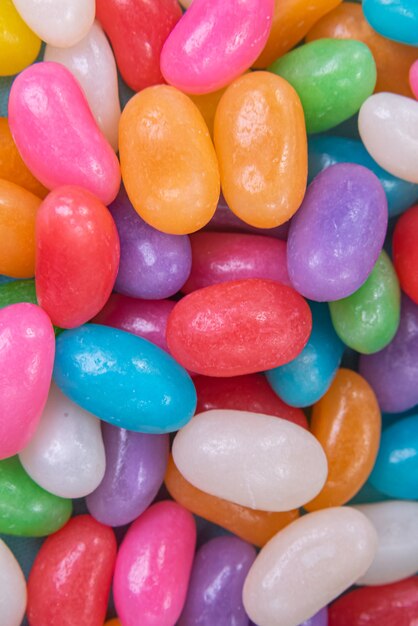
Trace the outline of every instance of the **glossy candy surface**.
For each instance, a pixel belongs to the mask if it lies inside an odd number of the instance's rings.
[[[218,105],[215,119],[214,140],[219,163],[223,194],[231,210],[241,219],[251,225],[260,228],[270,228],[278,226],[287,221],[298,209],[305,193],[307,172],[307,150],[303,111],[298,95],[286,81],[268,72],[255,72],[240,77],[229,86]]]
[[[41,42],[39,38],[28,26],[21,17],[17,11],[12,0],[3,0],[0,18],[0,76],[14,75],[21,71],[35,60],[40,50]]]
[[[418,8],[415,0],[363,0],[363,11],[367,20],[374,29],[386,38],[401,42],[406,44],[418,46]]]
[[[418,305],[418,274],[417,270],[418,264],[418,204],[408,210],[399,220],[396,225],[393,240],[393,255],[396,272],[399,278],[402,290]]]
[[[0,604],[1,618],[4,624],[8,626],[20,626],[25,612],[27,595],[26,588],[26,582],[22,571],[12,552],[2,540],[0,540]]]

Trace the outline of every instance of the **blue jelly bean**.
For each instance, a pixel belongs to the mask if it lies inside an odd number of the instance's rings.
[[[366,19],[375,31],[389,39],[413,46],[418,46],[418,4],[417,0],[363,0],[363,11]]]
[[[336,334],[332,324],[327,304],[311,302],[310,306],[312,314],[312,331],[308,342],[304,349],[294,360],[287,364],[273,369],[266,372],[267,379],[273,389],[287,404],[297,407],[311,406],[323,396],[330,386],[340,364],[344,349],[344,345]]]
[[[386,193],[388,204],[389,216],[398,215],[415,203],[418,198],[418,185],[405,181],[390,174],[378,165],[367,152],[361,141],[335,136],[318,135],[309,139],[309,155],[308,170],[309,182],[321,171],[337,163],[349,162],[364,166],[374,172],[379,179]]]
[[[109,327],[91,324],[63,332],[56,341],[56,354],[53,379],[63,392],[74,402],[105,421],[128,430],[149,433],[163,433],[177,430],[190,420],[196,408],[196,392],[190,376],[170,355],[149,341],[124,331]]]

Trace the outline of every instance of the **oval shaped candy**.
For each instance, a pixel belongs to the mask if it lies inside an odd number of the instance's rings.
[[[37,178],[49,189],[68,184],[81,186],[93,193],[105,204],[109,204],[116,196],[120,185],[120,172],[119,163],[113,150],[100,131],[92,114],[80,86],[68,69],[57,63],[42,62],[33,65],[22,72],[13,83],[9,99],[9,122],[13,137],[25,163]]]
[[[161,70],[166,81],[184,92],[201,94],[214,91],[228,84],[250,67],[262,50],[270,32],[274,6],[274,0],[248,0],[244,3],[237,0],[232,0],[227,4],[219,0],[208,3],[204,0],[194,0],[193,4],[182,17],[165,42],[161,55]]]
[[[243,598],[245,608],[250,618],[259,624],[294,626],[312,615],[355,582],[368,569],[376,553],[377,543],[376,531],[366,517],[354,509],[347,507],[339,507],[313,513],[302,517],[277,534],[260,552],[250,570],[244,585]],[[306,583],[303,594],[300,594],[300,582],[302,578]]]
[[[208,130],[198,109],[188,97],[172,87],[161,85],[143,91],[132,98],[122,113],[119,130],[119,143],[123,182],[130,200],[138,213],[147,223],[163,232],[171,234],[187,234],[200,229],[208,222],[215,212],[220,190],[218,163]]]
[[[276,417],[236,410],[212,410],[195,416],[175,437],[172,450],[174,462],[185,478],[195,486],[208,493],[250,508],[276,512],[287,511],[305,504],[321,490],[326,480],[327,464],[323,450],[314,437],[306,430],[288,421]]]
[[[311,315],[308,305],[298,293],[291,288],[273,281],[257,279],[248,279],[217,284],[194,292],[178,302],[169,317],[167,329],[167,339],[169,350],[176,360],[189,370],[209,376],[235,376],[269,369],[290,361],[300,353],[307,341],[311,330]]]
[[[53,626],[58,623],[73,626],[80,624],[88,626],[102,626],[105,617],[117,548],[115,536],[112,529],[102,525],[88,515],[81,515],[71,519],[65,527],[47,539],[40,549],[31,570],[28,582],[28,601],[27,614],[31,626]]]
[[[25,302],[33,304],[37,304],[35,284],[34,279],[29,279],[27,280],[13,280],[9,282],[2,283],[0,286],[0,309],[10,305]]]
[[[86,502],[89,512],[99,521],[110,526],[121,526],[130,523],[141,515],[153,501],[163,482],[169,454],[169,444],[168,435],[153,435],[131,432],[124,429],[107,424],[102,425],[103,438],[106,454],[106,471],[102,481],[92,493],[87,497]]]
[[[415,98],[418,99],[418,58],[410,67],[409,76],[409,80],[411,89]]]
[[[328,168],[319,174],[310,185],[302,205],[292,221],[289,232],[287,252],[289,276],[295,289],[307,298],[319,301],[334,301],[350,295],[360,287],[373,269],[383,245],[388,220],[387,203],[384,191],[377,177],[369,170],[361,166],[348,163],[341,163]]]
[[[385,37],[397,41],[414,46],[418,46],[418,8],[415,0],[363,0],[362,8],[366,19],[375,30]]]
[[[34,62],[39,53],[41,45],[41,41],[37,35],[32,31],[18,13],[12,0],[5,0],[2,4],[2,12],[0,18],[0,76],[11,76],[17,74],[30,64]]]
[[[418,204],[408,210],[404,215],[400,217],[396,225],[393,237],[393,256],[395,268],[403,291],[418,305],[418,275],[417,271],[418,263]]]
[[[296,212],[302,202],[306,187],[307,167],[307,146],[303,111],[299,98],[293,88],[285,81],[268,72],[254,72],[243,76],[232,83],[222,97],[217,109],[215,120],[214,139],[219,162],[222,190],[229,207],[241,219],[251,225],[260,228],[271,228],[283,224]]]
[[[23,619],[26,607],[27,596],[26,583],[24,576],[19,564],[13,554],[4,541],[0,540],[0,607],[2,619],[5,625],[10,626],[20,626]]]
[[[196,404],[196,393],[189,374],[164,351],[147,341],[130,333],[94,324],[90,324],[61,334],[57,340],[54,380],[63,392],[73,401],[102,419],[122,428],[141,432],[160,433],[176,431],[193,416]]]
[[[131,525],[119,549],[113,583],[113,590],[117,612],[125,626],[137,626],[139,614],[142,626],[174,626],[180,616],[185,600],[193,560],[196,538],[195,522],[191,514],[175,502],[163,501],[152,506]]]

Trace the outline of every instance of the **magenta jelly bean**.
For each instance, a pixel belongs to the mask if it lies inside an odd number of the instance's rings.
[[[99,129],[80,86],[69,70],[59,63],[43,62],[32,65],[19,74],[12,86],[9,101],[9,123],[14,140],[23,159],[33,174],[49,189],[68,184],[81,186],[93,193],[105,204],[109,204],[116,196],[120,185],[120,169],[118,160],[112,148]]]
[[[0,460],[14,455],[23,449],[33,436],[46,402],[52,375],[55,347],[54,331],[51,323],[45,312],[34,304],[20,303],[5,308],[0,311]]]

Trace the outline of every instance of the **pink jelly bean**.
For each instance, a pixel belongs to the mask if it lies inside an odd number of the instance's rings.
[[[267,40],[271,27],[275,0],[211,0],[195,0],[191,6],[182,17],[173,30],[164,44],[160,61],[162,73],[167,82],[187,93],[206,93],[220,89],[229,83],[249,68],[261,52]]]
[[[55,348],[55,341],[53,327],[46,313],[37,305],[26,303],[19,303],[0,310],[0,460],[14,455],[24,448],[34,434],[46,401],[51,380]]]
[[[113,588],[116,610],[124,626],[175,626],[185,602],[186,595],[193,559],[196,537],[195,523],[192,514],[175,502],[163,501],[152,506],[131,525],[120,547],[116,563]]]
[[[411,88],[412,91],[416,99],[418,99],[418,60],[412,64],[412,65],[410,69],[409,76],[409,80]]]
[[[77,185],[90,191],[106,205],[113,201],[117,194],[121,180],[119,162],[113,150],[98,127],[79,84],[69,71],[62,64],[41,62],[33,65],[24,70],[14,81],[9,97],[9,123],[14,140],[23,159],[31,171],[47,188],[52,189],[65,184]]]

